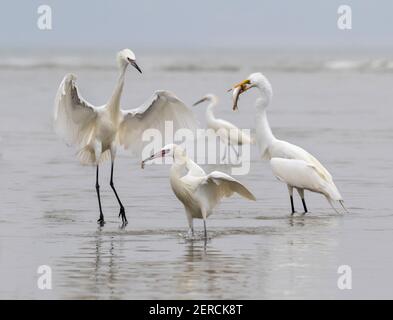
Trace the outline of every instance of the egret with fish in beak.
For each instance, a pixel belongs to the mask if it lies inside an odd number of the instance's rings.
[[[247,79],[237,84],[232,88],[227,91],[229,92],[233,90],[233,111],[238,110],[238,103],[240,95],[244,92],[251,88],[251,86],[247,86],[250,84],[250,81]]]
[[[259,147],[262,158],[270,161],[273,172],[277,179],[287,184],[290,197],[291,207],[291,215],[295,213],[293,198],[293,187],[297,190],[302,201],[304,213],[308,212],[304,196],[304,190],[308,190],[314,192],[319,193],[324,195],[334,210],[338,212],[334,206],[332,201],[338,201],[346,212],[347,211],[343,203],[343,199],[339,191],[334,183],[331,175],[325,167],[312,155],[300,147],[282,140],[277,139],[272,132],[267,118],[266,111],[271,102],[273,94],[272,86],[267,78],[262,73],[253,73],[245,80],[234,86],[233,99],[233,110],[237,110],[237,105],[240,95],[252,88],[256,88],[259,92],[259,96],[256,101],[256,107],[257,111],[256,120],[256,129],[257,143]]]

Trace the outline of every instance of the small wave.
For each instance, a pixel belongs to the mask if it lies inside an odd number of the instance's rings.
[[[393,60],[385,59],[313,59],[294,61],[273,57],[269,59],[260,59],[262,63],[255,64],[256,58],[241,64],[222,63],[222,61],[210,61],[206,63],[185,62],[181,63],[156,61],[154,60],[147,62],[147,66],[159,71],[170,72],[179,72],[192,73],[203,72],[230,73],[251,70],[266,70],[293,73],[291,72],[368,72],[372,73],[379,72],[393,72]],[[116,69],[116,64],[100,58],[92,59],[88,59],[84,57],[67,56],[63,57],[35,57],[31,58],[13,57],[6,57],[2,56],[0,60],[0,69],[80,69],[103,70],[111,70]]]
[[[64,69],[70,69],[74,68],[83,69],[111,70],[117,67],[114,65],[104,64],[97,61],[89,62],[82,59],[44,59],[34,58],[36,59],[14,58],[4,58],[0,60],[0,69],[57,69],[55,68]]]
[[[238,66],[232,65],[217,65],[219,66],[209,65],[211,66],[192,64],[185,64],[181,65],[177,64],[175,65],[167,65],[160,68],[160,70],[172,72],[236,72],[242,69]]]

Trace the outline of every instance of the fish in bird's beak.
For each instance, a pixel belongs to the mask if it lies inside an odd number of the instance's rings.
[[[229,92],[233,90],[233,111],[238,110],[238,101],[241,94],[251,88],[250,84],[250,80],[247,79],[237,84],[232,88],[227,91]]]
[[[195,106],[207,100],[205,99],[207,98],[203,98],[199,100],[192,105]]]
[[[135,68],[141,73],[142,73],[141,69],[140,69],[135,60],[128,58],[127,58],[130,64]]]
[[[145,165],[146,162],[154,160],[154,159],[164,157],[166,153],[166,150],[164,149],[156,153],[151,155],[151,156],[145,159],[141,162],[141,169],[144,169]]]

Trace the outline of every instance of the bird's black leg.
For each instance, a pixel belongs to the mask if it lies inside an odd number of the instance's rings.
[[[239,152],[237,152],[235,147],[231,144],[232,149],[234,152],[236,156],[236,159],[239,160]]]
[[[297,190],[302,201],[303,206],[304,210],[304,214],[308,212],[305,200],[304,197],[305,199],[304,194],[304,189],[297,188]]]
[[[307,213],[308,212],[305,200],[306,199],[302,198],[303,207],[304,209],[304,213]]]
[[[122,219],[123,226],[127,225],[128,223],[126,216],[124,207],[120,199],[114,186],[113,179],[114,163],[112,160],[111,168],[111,172],[110,185],[115,195],[120,206],[120,210],[119,215]]]
[[[207,231],[206,224],[206,220],[205,219],[203,220],[204,226],[204,235],[206,241],[207,238]]]
[[[100,214],[100,216],[98,220],[96,221],[102,226],[103,226],[105,222],[104,220],[104,216],[102,210],[100,194],[99,177],[99,165],[97,165],[96,170],[96,186],[95,184],[98,199]]]
[[[289,185],[287,185],[289,194],[290,195],[291,209],[291,215],[294,215],[295,211],[296,212],[294,207],[293,194],[293,187]]]
[[[291,209],[291,214],[292,216],[295,212],[294,205],[293,197],[294,196],[290,195]]]

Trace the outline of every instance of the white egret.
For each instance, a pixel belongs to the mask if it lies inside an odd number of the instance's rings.
[[[260,73],[253,73],[245,80],[235,86],[235,90],[233,95],[234,101],[234,110],[237,106],[237,101],[240,94],[252,88],[258,88],[259,96],[256,102],[256,128],[257,142],[263,159],[269,160],[274,174],[279,180],[287,184],[290,197],[292,216],[295,212],[293,198],[293,187],[297,190],[302,201],[304,213],[308,212],[304,196],[304,190],[307,190],[318,193],[323,194],[335,211],[332,201],[338,201],[343,207],[346,210],[343,204],[343,199],[334,183],[331,175],[323,165],[313,156],[303,149],[297,146],[276,138],[272,132],[266,114],[266,110],[272,99],[273,93],[271,84],[265,76]]]
[[[254,195],[243,185],[239,181],[224,173],[217,171],[206,174],[204,170],[187,156],[183,148],[174,144],[169,144],[164,147],[157,153],[142,161],[142,169],[146,162],[157,158],[166,157],[173,157],[173,163],[170,172],[170,182],[172,189],[176,196],[184,206],[189,226],[189,233],[193,236],[193,218],[203,219],[205,240],[207,238],[206,221],[207,217],[211,215],[213,210],[224,197],[229,197],[235,192],[247,199],[256,201]]]
[[[237,127],[231,123],[227,121],[222,119],[216,118],[213,111],[218,103],[218,97],[213,94],[207,94],[200,100],[194,103],[193,106],[195,106],[203,102],[209,102],[206,111],[206,117],[207,127],[215,131],[215,132],[221,139],[225,146],[225,150],[223,158],[224,159],[228,151],[229,153],[229,147],[230,145],[238,158],[239,156],[233,145],[251,144],[252,140],[250,136],[245,133]]]
[[[79,158],[82,163],[96,166],[96,190],[100,214],[98,221],[100,225],[104,225],[104,217],[101,204],[99,178],[99,163],[110,155],[111,159],[111,170],[110,185],[120,206],[119,216],[122,220],[123,226],[127,225],[127,220],[124,207],[118,195],[113,182],[113,173],[117,144],[121,143],[125,147],[135,147],[141,143],[141,133],[148,128],[156,128],[162,130],[166,120],[172,120],[175,130],[180,127],[187,127],[192,129],[196,127],[196,121],[192,112],[174,95],[167,91],[156,91],[149,100],[139,108],[124,111],[120,107],[120,100],[124,84],[126,68],[130,64],[142,73],[136,62],[134,53],[128,49],[124,49],[117,54],[117,58],[120,74],[112,95],[105,105],[97,107],[84,100],[80,94],[76,82],[76,77],[72,74],[67,74],[62,81],[58,89],[55,102],[54,122],[56,131],[68,144],[77,145]]]

